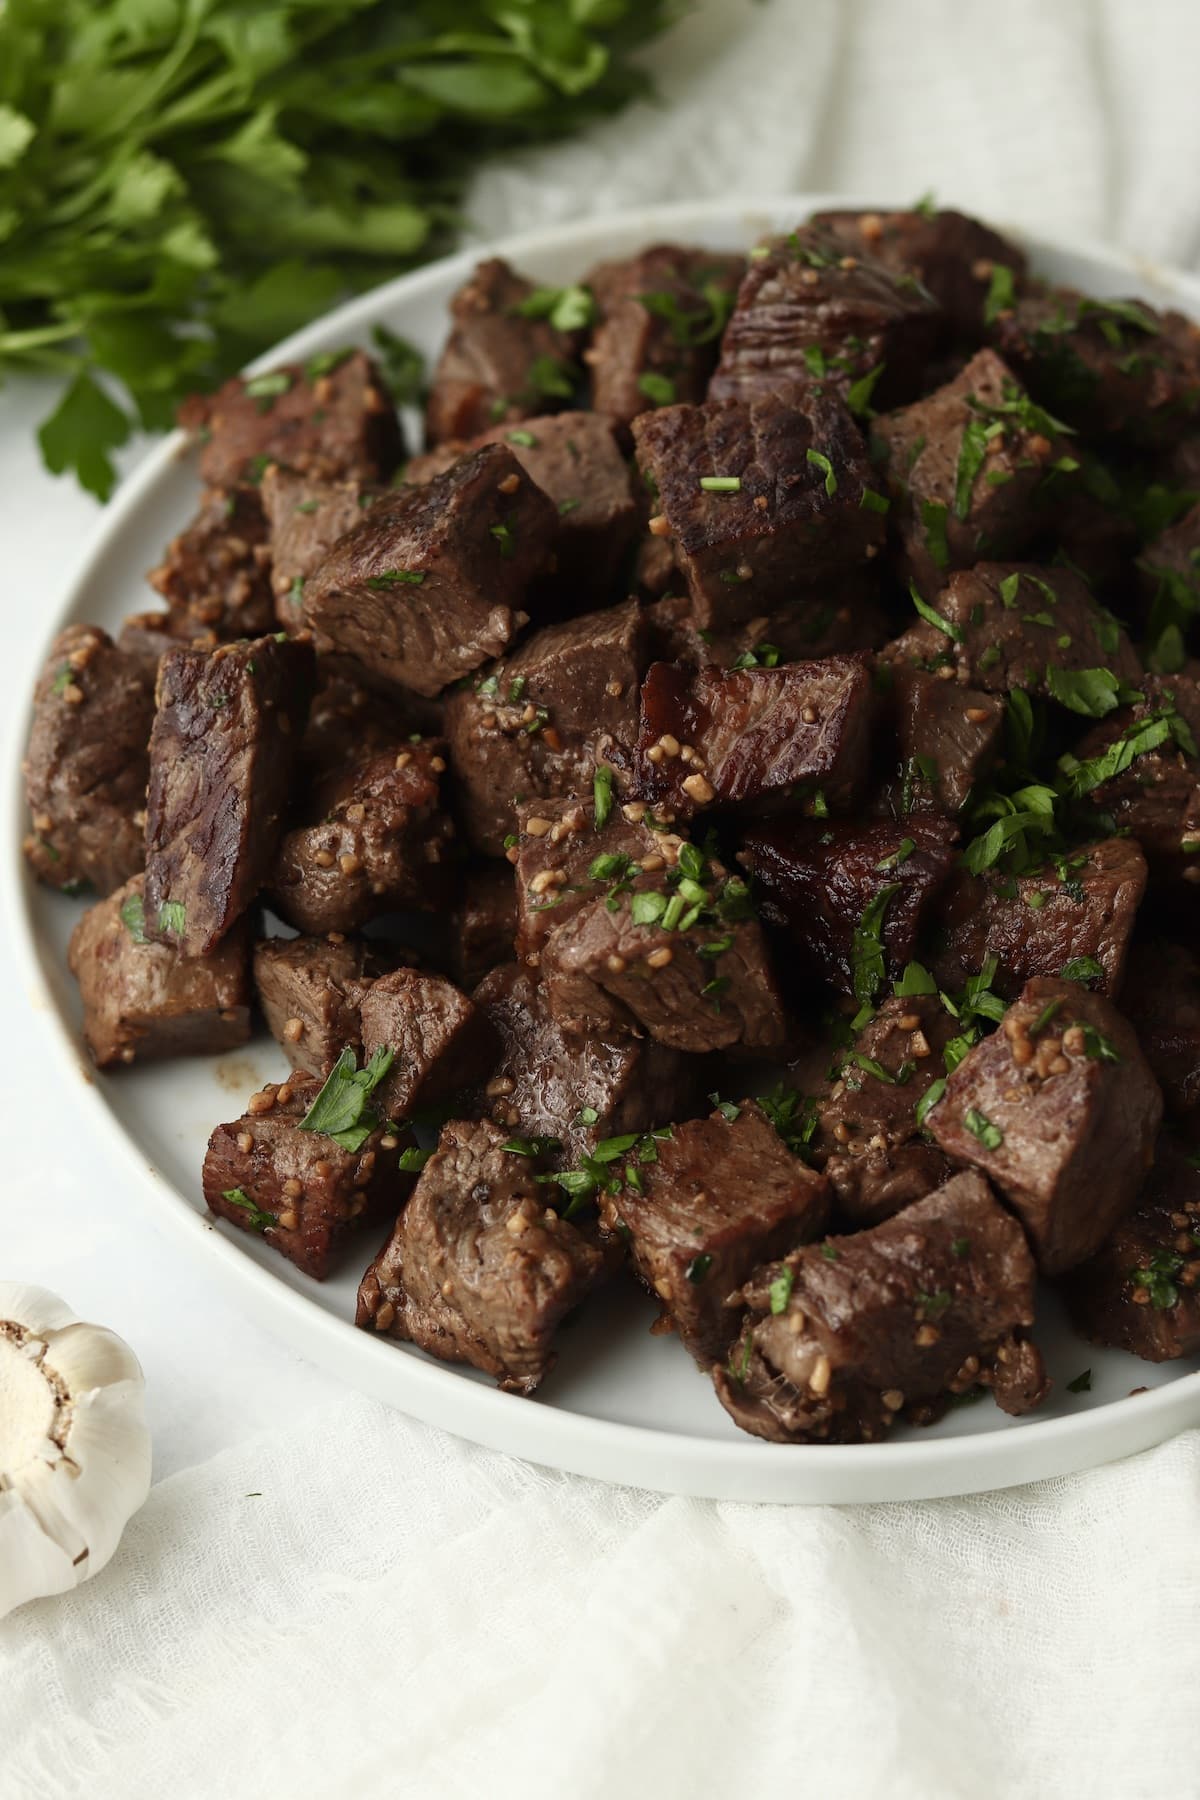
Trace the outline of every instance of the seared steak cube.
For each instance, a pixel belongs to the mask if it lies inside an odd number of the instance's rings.
[[[716,360],[721,333],[745,267],[745,258],[660,243],[627,260],[599,265],[586,278],[600,308],[600,320],[584,358],[590,369],[592,404],[596,411],[624,424],[657,405],[701,402]]]
[[[640,513],[632,488],[629,469],[614,436],[612,422],[596,413],[571,411],[527,420],[521,426],[501,425],[466,443],[454,442],[408,462],[405,481],[418,485],[451,467],[457,459],[486,443],[504,443],[557,509],[556,567],[550,581],[571,612],[606,602],[639,528]]]
[[[272,465],[267,468],[261,484],[261,505],[268,527],[273,611],[280,625],[292,633],[302,627],[305,583],[341,538],[361,521],[363,514],[382,497],[383,490],[355,479],[338,482],[321,481]]]
[[[1055,422],[1033,403],[995,352],[984,349],[946,385],[911,405],[877,419],[871,428],[872,446],[883,463],[891,502],[890,517],[899,533],[906,571],[924,591],[934,589],[950,568],[968,568],[981,559],[1019,556],[1045,536],[1053,517],[1056,491],[1078,473],[1079,465],[1055,430]]]
[[[1100,991],[1111,996],[1120,991],[1127,950],[1147,880],[1146,858],[1133,840],[1112,838],[1074,850],[1048,865],[1015,878],[992,869],[978,877],[960,870],[948,885],[939,909],[940,932],[929,965],[942,988],[956,989],[993,954],[998,960],[995,991],[1011,998],[1031,977],[1057,975],[1073,964],[1088,969]]]
[[[1132,1204],[1151,1161],[1162,1112],[1162,1095],[1130,1025],[1107,1000],[1073,981],[1039,977],[1028,982],[995,1033],[973,1048],[949,1077],[944,1097],[927,1115],[935,1139],[956,1162],[974,1164],[988,1175],[1023,1222],[1043,1271],[1059,1275],[1092,1255]]]
[[[189,643],[195,648],[214,649],[218,641],[215,632],[197,627],[193,631],[185,619],[182,638],[173,632],[171,618],[166,611],[147,611],[126,616],[117,639],[117,650],[142,666],[152,693],[156,681],[158,665],[166,651],[182,640]]]
[[[272,629],[274,618],[268,533],[259,492],[252,486],[206,491],[195,520],[169,544],[164,562],[149,573],[148,580],[167,603],[172,635],[186,639],[210,629],[220,641],[259,635]]]
[[[75,624],[58,633],[35,687],[32,726],[23,767],[25,791],[34,829],[22,847],[38,878],[59,889],[85,882],[109,894],[142,868],[144,857],[142,821],[148,775],[147,747],[154,715],[154,672],[144,659],[118,649],[100,627]]]
[[[699,668],[710,664],[727,670],[751,667],[776,668],[789,663],[881,648],[889,635],[889,622],[879,602],[879,581],[869,566],[781,606],[716,630],[699,626],[686,596],[668,595],[644,608],[651,627],[655,660],[682,661]]]
[[[1159,312],[1142,301],[1087,298],[1070,289],[1036,284],[996,315],[991,334],[1002,355],[1026,380],[1034,396],[1088,436],[1119,438],[1146,447],[1169,446],[1195,427],[1200,410],[1200,332],[1194,322],[1175,312]]]
[[[855,569],[878,552],[886,533],[863,441],[844,406],[835,397],[804,394],[791,405],[768,395],[750,402],[666,407],[641,416],[633,426],[639,464],[658,494],[659,515],[651,530],[662,530],[673,539],[676,560],[687,584],[698,626],[726,626],[825,585]]]
[[[402,967],[372,982],[359,1007],[364,1055],[368,1060],[381,1050],[393,1053],[390,1068],[375,1091],[375,1105],[394,1119],[469,1087],[483,1077],[495,1059],[496,1043],[485,1016],[453,983],[433,973]]]
[[[1144,1054],[1162,1088],[1167,1111],[1184,1118],[1200,1107],[1200,959],[1190,945],[1159,939],[1135,944],[1130,952],[1120,1005],[1135,1028]]]
[[[251,903],[270,874],[280,841],[316,666],[310,643],[268,637],[219,647],[211,654],[179,646],[164,657],[159,669],[158,704],[150,740],[150,769],[147,801],[145,910],[147,936],[174,944],[186,955],[207,954]]]
[[[293,1068],[306,1074],[326,1075],[345,1048],[361,1051],[360,1003],[374,979],[388,968],[389,962],[376,946],[336,934],[331,937],[266,938],[255,943],[253,961],[254,984],[269,1031],[284,1050]]]
[[[923,667],[952,666],[958,681],[994,694],[1022,688],[1031,693],[1060,697],[1071,685],[1072,674],[1105,668],[1126,685],[1140,680],[1141,667],[1125,633],[1112,616],[1097,605],[1081,578],[1065,568],[1026,564],[981,562],[971,569],[955,571],[944,588],[927,601],[943,623],[935,624],[926,617],[889,648],[891,656]]]
[[[441,808],[441,779],[445,771],[444,744],[434,739],[370,753],[317,785],[310,798],[311,823],[300,825],[285,834],[269,880],[273,899],[281,915],[303,932],[351,931],[393,909],[438,909],[449,886],[454,826]]]
[[[989,227],[967,215],[950,209],[924,210],[836,211],[815,213],[812,223],[832,232],[846,251],[855,255],[865,253],[897,274],[912,273],[941,306],[956,336],[970,340],[977,338],[997,300],[988,301],[990,295],[1009,296],[1021,286],[1027,265],[1024,253]]]
[[[1142,698],[1111,713],[1087,732],[1061,764],[1070,791],[1112,818],[1117,829],[1136,838],[1145,853],[1153,875],[1200,882],[1200,685],[1192,674],[1143,677],[1139,688]]]
[[[568,798],[525,802],[516,809],[515,841],[506,852],[514,867],[517,910],[516,950],[518,957],[533,967],[547,936],[602,893],[617,879],[626,879],[644,866],[648,872],[675,866],[683,841],[662,818],[662,811],[639,801],[611,807],[597,815],[595,799]]]
[[[360,667],[350,659],[326,655],[317,659],[317,681],[299,753],[305,777],[312,784],[343,777],[347,769],[370,754],[387,749],[402,752],[417,729],[423,713],[436,716],[437,704],[406,693],[398,699],[363,685]]]
[[[527,1157],[503,1150],[507,1134],[487,1122],[448,1124],[390,1238],[364,1275],[359,1291],[356,1324],[414,1344],[442,1360],[470,1364],[493,1376],[505,1391],[531,1394],[554,1366],[552,1340],[559,1325],[602,1276],[603,1255],[572,1225],[547,1206],[547,1188],[535,1183],[536,1164]]]
[[[578,375],[574,338],[526,308],[536,289],[498,257],[481,262],[450,303],[452,328],[432,376],[426,412],[426,431],[429,444],[476,436],[499,422],[511,422],[557,410],[572,399]]]
[[[600,1198],[601,1221],[627,1240],[637,1272],[664,1304],[665,1312],[684,1346],[702,1369],[725,1356],[738,1327],[737,1292],[757,1266],[821,1235],[827,1222],[829,1193],[827,1181],[789,1152],[759,1107],[749,1102],[654,1134],[646,1162],[635,1152],[630,1165],[637,1179]]]
[[[746,401],[771,396],[795,405],[814,388],[837,395],[865,412],[869,404],[886,407],[906,401],[917,392],[923,369],[941,334],[943,319],[937,304],[912,275],[896,273],[868,253],[848,257],[835,234],[811,224],[759,247],[752,255],[723,339],[719,364],[709,388],[709,399]]]
[[[530,636],[517,651],[447,698],[445,720],[467,834],[474,849],[498,856],[514,827],[514,803],[530,799],[591,791],[597,764],[624,766],[631,762],[636,742],[639,683],[649,657],[645,619],[635,601],[546,627]]]
[[[960,1022],[944,1006],[936,993],[886,998],[841,1059],[829,1093],[816,1104],[817,1125],[810,1142],[810,1154],[830,1179],[839,1215],[854,1228],[872,1225],[921,1199],[948,1178],[952,1170],[943,1153],[923,1139],[917,1108],[932,1086],[945,1075],[944,1054],[948,1042],[963,1029]]]
[[[527,618],[520,608],[527,586],[548,568],[557,524],[557,511],[505,446],[490,445],[455,464],[446,474],[374,506],[338,542],[304,585],[304,617],[324,642],[355,657],[379,675],[429,696],[505,649]]]
[[[80,985],[84,1035],[94,1062],[102,1069],[179,1054],[215,1054],[231,1050],[249,1040],[251,993],[248,970],[248,924],[235,927],[208,957],[185,957],[172,947],[149,942],[144,931],[143,876],[136,875],[106,899],[89,908],[74,929],[68,951],[68,965]]]
[[[482,862],[459,873],[458,899],[451,920],[451,971],[459,985],[470,992],[491,970],[511,960],[517,924],[516,890],[512,870],[506,863]]]
[[[377,368],[363,351],[349,350],[343,353],[320,353],[304,365],[288,365],[262,375],[231,378],[215,394],[191,396],[180,410],[180,424],[201,436],[200,472],[207,486],[228,489],[243,481],[257,482],[270,462],[280,463],[317,480],[387,480],[401,457],[402,447],[395,407]]]
[[[902,661],[892,665],[896,734],[901,760],[906,811],[931,809],[948,813],[961,811],[974,786],[991,768],[1001,748],[1006,708],[1005,699],[934,675]]]
[[[714,1378],[719,1399],[742,1429],[780,1443],[874,1441],[886,1435],[900,1412],[928,1420],[954,1396],[987,1385],[1004,1411],[1022,1414],[1038,1404],[1049,1388],[1039,1353],[1024,1334],[1033,1322],[1035,1270],[1021,1229],[975,1173],[965,1173],[873,1230],[802,1248],[760,1270],[744,1291],[751,1315],[742,1337]]]
[[[832,655],[821,660],[730,670],[662,662],[651,666],[641,691],[639,791],[645,798],[669,804],[682,817],[712,805],[724,806],[821,792],[830,807],[842,810],[851,804],[867,777],[874,701],[871,677],[862,658]]]
[[[888,821],[848,824],[799,819],[754,826],[744,834],[742,860],[751,869],[765,919],[783,926],[808,970],[862,1001],[871,999],[889,974],[899,975],[913,955],[923,920],[948,876],[955,858],[957,825],[933,814],[913,816],[899,823]]]
[[[620,1032],[590,1032],[584,1036],[566,1036],[547,1008],[543,989],[530,972],[512,963],[492,970],[472,996],[497,1037],[502,1051],[484,1087],[484,1108],[497,1124],[531,1139],[554,1139],[558,1146],[555,1158],[569,1168],[593,1152],[599,1141],[648,1131],[663,1119],[688,1115],[699,1096],[700,1064],[676,1050]]]
[[[412,1186],[412,1176],[400,1163],[404,1152],[414,1150],[411,1134],[376,1122],[376,1113],[366,1112],[352,1134],[362,1139],[353,1150],[321,1130],[302,1124],[323,1089],[320,1080],[297,1077],[282,1084],[269,1084],[250,1099],[245,1113],[237,1120],[217,1126],[211,1135],[203,1168],[203,1194],[211,1212],[248,1232],[258,1233],[307,1275],[324,1280],[348,1236],[357,1228],[391,1216]]]
[[[1093,1342],[1130,1352],[1146,1360],[1158,1362],[1200,1354],[1200,1170],[1194,1152],[1169,1134],[1162,1134],[1156,1147],[1154,1164],[1135,1203],[1094,1256],[1071,1271],[1062,1284],[1070,1316],[1077,1329]]]

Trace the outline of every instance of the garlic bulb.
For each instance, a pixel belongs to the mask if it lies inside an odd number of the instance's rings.
[[[65,1591],[101,1570],[113,1554],[127,1522],[147,1498],[150,1478],[150,1438],[144,1411],[144,1380],[137,1359],[119,1336],[77,1319],[59,1298],[40,1288],[0,1282],[0,1618],[29,1599]]]

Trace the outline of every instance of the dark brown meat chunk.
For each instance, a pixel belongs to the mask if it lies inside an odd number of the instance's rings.
[[[229,379],[215,394],[191,396],[180,410],[180,423],[201,437],[200,472],[207,486],[220,489],[258,480],[273,461],[321,481],[355,478],[364,481],[387,480],[402,456],[402,443],[395,408],[378,369],[363,351],[320,354],[304,365],[287,365],[269,373]]]
[[[501,1044],[500,1056],[484,1088],[483,1109],[507,1131],[531,1138],[557,1140],[556,1161],[573,1168],[603,1140],[648,1131],[665,1118],[682,1118],[692,1111],[699,1098],[702,1072],[698,1061],[654,1041],[618,1032],[590,1032],[583,1037],[566,1036],[546,1008],[543,989],[529,971],[512,964],[494,969],[472,996]]]
[[[273,628],[274,616],[271,581],[271,557],[266,520],[258,490],[253,485],[206,491],[195,520],[169,543],[163,562],[148,573],[148,582],[166,600],[171,634],[187,641],[209,630],[221,641],[262,634]]]
[[[379,675],[430,696],[506,648],[527,618],[520,605],[531,582],[548,569],[558,517],[553,504],[529,479],[508,448],[492,444],[455,464],[446,474],[372,507],[339,542],[304,585],[304,617],[324,642],[355,657]]]
[[[1200,878],[1200,683],[1190,674],[1143,677],[1140,687],[1143,699],[1111,713],[1082,737],[1065,766],[1070,789],[1113,820],[1116,828],[1139,841],[1154,877],[1196,884]],[[1108,780],[1095,779],[1113,770]]]
[[[625,1184],[618,1193],[601,1196],[601,1221],[627,1241],[637,1272],[660,1300],[685,1349],[704,1370],[725,1356],[739,1324],[737,1291],[757,1266],[819,1236],[826,1227],[829,1203],[828,1182],[789,1152],[757,1104],[750,1103],[654,1134],[651,1160],[634,1163],[640,1186]]]
[[[305,777],[311,785],[342,776],[348,768],[370,754],[388,749],[401,753],[413,735],[437,715],[437,703],[425,701],[405,692],[399,698],[366,687],[360,678],[361,668],[346,657],[325,656],[318,658],[316,690],[311,703],[300,754]]]
[[[836,395],[865,411],[869,402],[880,408],[902,403],[917,394],[923,369],[941,334],[944,319],[935,301],[910,274],[897,274],[869,253],[847,258],[836,235],[811,224],[754,250],[723,339],[719,364],[709,388],[710,400],[749,400],[770,396],[797,405],[814,389]]]
[[[1194,322],[1175,312],[1159,312],[1142,301],[1089,298],[1069,289],[1036,284],[998,313],[990,333],[1001,353],[1027,383],[1035,397],[1089,437],[1117,438],[1147,448],[1170,446],[1195,427],[1200,408],[1200,332]]]
[[[579,374],[572,335],[555,330],[545,317],[528,316],[520,310],[535,292],[533,284],[514,272],[502,259],[494,258],[481,262],[450,303],[451,331],[432,376],[426,412],[427,442],[472,438],[500,422],[511,422],[557,410],[572,399]]]
[[[1130,953],[1120,1004],[1136,1031],[1144,1054],[1161,1086],[1168,1112],[1184,1118],[1200,1107],[1200,958],[1188,944],[1153,938],[1145,943],[1135,943]]]
[[[644,608],[651,628],[655,660],[687,662],[695,668],[712,664],[725,669],[759,666],[768,667],[881,648],[886,642],[891,628],[879,600],[879,583],[873,568],[865,568],[810,594],[722,629],[702,628],[693,616],[687,596],[670,594]]]
[[[1019,1225],[1001,1208],[980,1176],[967,1172],[870,1231],[803,1248],[761,1270],[744,1291],[751,1318],[727,1365],[713,1372],[719,1398],[742,1429],[777,1442],[858,1442],[884,1438],[900,1412],[926,1420],[939,1414],[951,1397],[986,1385],[1006,1412],[1023,1413],[1038,1405],[1050,1387],[1038,1351],[1025,1335],[1034,1320],[1034,1265]]]
[[[514,803],[537,797],[590,792],[597,763],[615,766],[619,774],[632,763],[636,741],[639,682],[649,659],[646,624],[640,607],[633,602],[549,626],[531,635],[517,651],[447,699],[445,721],[467,835],[475,850],[500,855],[514,827]]]
[[[548,935],[607,890],[614,880],[624,879],[647,858],[651,869],[675,865],[684,840],[663,822],[662,811],[639,801],[612,807],[602,825],[597,827],[595,800],[571,797],[525,802],[515,810],[515,841],[506,852],[514,867],[517,912],[516,953],[532,967]]]
[[[269,880],[273,900],[281,915],[303,932],[352,931],[387,912],[400,909],[437,910],[445,900],[451,882],[454,826],[441,806],[441,784],[446,766],[443,743],[436,739],[370,753],[314,787],[309,802],[310,823],[299,825],[284,836]]]
[[[1102,993],[1115,996],[1120,990],[1128,946],[1147,881],[1146,861],[1138,845],[1129,839],[1110,838],[1069,853],[1061,861],[1015,878],[990,869],[981,877],[960,870],[946,889],[939,911],[940,932],[929,964],[941,987],[955,989],[980,969],[989,954],[997,958],[996,991],[1010,998],[1032,977],[1057,975],[1073,965],[1084,965]]]
[[[88,909],[72,932],[67,963],[79,984],[83,1010],[83,1032],[95,1065],[106,1068],[183,1054],[217,1054],[234,1049],[249,1039],[251,994],[248,966],[248,923],[236,926],[208,957],[185,957],[172,947],[149,942],[144,935],[143,877],[138,874],[107,898]]]
[[[1061,1286],[1075,1328],[1090,1340],[1156,1362],[1200,1354],[1200,1171],[1195,1152],[1165,1132],[1159,1139],[1154,1162],[1135,1205],[1092,1258],[1071,1271]]]
[[[22,848],[39,879],[59,889],[88,882],[103,895],[116,889],[142,868],[144,857],[142,821],[149,767],[147,750],[154,714],[154,673],[145,660],[118,649],[100,627],[75,624],[57,635],[35,686],[32,728],[22,769],[33,829]]]
[[[467,1088],[483,1078],[494,1062],[497,1043],[484,1014],[452,983],[437,974],[402,967],[374,981],[364,995],[359,1007],[364,1057],[368,1060],[380,1050],[392,1051],[392,1065],[374,1093],[376,1109],[396,1119]]]
[[[986,348],[946,385],[909,406],[876,419],[871,426],[872,449],[882,463],[891,501],[891,521],[901,543],[904,572],[925,592],[934,589],[950,569],[968,568],[980,560],[1018,557],[1046,537],[1054,522],[1056,495],[1079,474],[1079,465],[1047,414],[1035,406],[1003,362]]]
[[[359,1226],[376,1223],[393,1214],[411,1188],[413,1179],[399,1164],[404,1151],[413,1149],[411,1134],[382,1125],[370,1130],[356,1150],[347,1149],[325,1133],[300,1125],[322,1088],[321,1081],[299,1077],[282,1084],[270,1084],[253,1097],[241,1118],[214,1128],[203,1165],[203,1193],[210,1211],[246,1231],[259,1233],[302,1271],[320,1281],[326,1277],[345,1242]]]
[[[303,1073],[325,1076],[346,1047],[358,1054],[362,1049],[359,1009],[371,982],[391,965],[376,945],[335,935],[330,937],[267,938],[255,944],[253,962],[254,985],[268,1029],[286,1054],[293,1068]]]
[[[517,901],[512,869],[504,862],[482,862],[459,873],[457,899],[451,919],[450,932],[451,971],[460,986],[470,992],[490,971],[511,960],[517,924]]]
[[[584,358],[590,369],[592,407],[625,425],[655,405],[702,402],[717,356],[720,336],[746,266],[744,258],[667,244],[652,245],[630,259],[598,265],[586,278],[599,304],[600,320]]]
[[[914,1203],[942,1184],[953,1172],[944,1154],[923,1138],[917,1116],[918,1104],[944,1072],[945,1045],[963,1028],[936,994],[887,998],[836,1063],[836,1076],[828,1094],[816,1103],[817,1126],[810,1140],[810,1154],[830,1179],[839,1215],[853,1228],[870,1226]]]
[[[874,701],[871,677],[862,658],[838,656],[769,668],[752,667],[734,671],[661,662],[651,666],[641,691],[639,792],[646,799],[667,803],[684,817],[706,807],[803,798],[818,790],[835,811],[849,807],[865,783],[869,764]]]
[[[215,649],[218,640],[214,632],[203,629],[186,629],[182,639],[171,630],[171,617],[164,611],[149,611],[126,616],[117,640],[117,650],[142,666],[152,693],[157,677],[157,669],[163,655],[179,641],[189,642],[194,648]]]
[[[294,633],[302,625],[304,588],[308,577],[319,567],[339,539],[359,523],[363,514],[382,497],[383,490],[355,479],[339,482],[320,481],[271,464],[261,482],[261,505],[269,531],[270,579],[274,615],[282,627]]]
[[[220,647],[210,654],[180,646],[167,654],[160,664],[157,711],[150,740],[150,772],[147,802],[145,907],[147,935],[192,955],[207,954],[251,903],[269,876],[279,847],[315,671],[312,644],[269,637]]]
[[[559,514],[555,542],[557,566],[548,580],[571,612],[606,602],[639,528],[640,512],[633,493],[629,469],[616,440],[611,422],[596,413],[570,411],[528,420],[519,426],[501,425],[466,443],[452,443],[408,462],[405,480],[418,485],[451,467],[461,456],[487,443],[506,443],[534,483],[549,497]]]
[[[1151,1161],[1162,1112],[1162,1095],[1130,1025],[1107,1000],[1073,981],[1039,977],[1027,983],[995,1033],[973,1048],[950,1075],[944,1097],[927,1115],[934,1138],[955,1162],[977,1165],[989,1176],[1025,1226],[1042,1270],[1059,1275],[1093,1254],[1133,1202]]]
[[[935,675],[899,661],[892,666],[896,732],[908,810],[960,811],[965,805],[973,787],[992,768],[1002,744],[1006,705],[1004,699]]]
[[[915,952],[918,933],[954,862],[958,826],[939,815],[923,814],[896,823],[885,820],[848,824],[799,819],[753,827],[744,834],[742,859],[751,870],[765,919],[783,926],[808,970],[862,1001],[870,1000],[888,975],[899,975]]]
[[[885,535],[885,520],[870,499],[874,484],[862,437],[839,399],[806,393],[793,405],[765,396],[752,402],[666,407],[640,417],[633,427],[639,464],[658,494],[660,529],[673,540],[676,560],[687,584],[697,625],[705,628],[727,626],[822,587],[852,572],[878,552]],[[734,488],[707,488],[711,481],[736,483]]]
[[[358,1293],[357,1325],[415,1344],[444,1361],[468,1363],[494,1377],[505,1391],[531,1394],[554,1366],[552,1341],[558,1326],[602,1276],[603,1256],[575,1227],[546,1207],[547,1189],[535,1183],[536,1163],[502,1149],[506,1134],[487,1122],[448,1124],[390,1238],[365,1274]]]
[[[958,681],[994,694],[1021,688],[1032,694],[1054,694],[1056,676],[1105,667],[1126,684],[1138,683],[1142,665],[1118,622],[1095,602],[1082,579],[1063,567],[986,562],[951,574],[945,588],[926,599],[945,622],[946,630],[924,618],[888,649],[892,657],[926,669],[953,666]]]
[[[980,221],[951,209],[924,210],[836,211],[816,213],[812,222],[831,231],[849,254],[867,254],[897,274],[912,273],[941,306],[956,336],[970,340],[978,337],[983,329],[987,299],[994,286],[1002,295],[1020,287],[1026,271],[1026,257],[1021,250]],[[996,269],[1011,271],[1012,283],[996,280]]]

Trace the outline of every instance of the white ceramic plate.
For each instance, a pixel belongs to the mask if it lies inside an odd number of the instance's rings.
[[[9,767],[4,868],[30,978],[45,991],[57,1043],[78,1082],[78,1099],[94,1129],[119,1141],[131,1171],[130,1189],[179,1231],[181,1253],[206,1258],[214,1278],[298,1351],[386,1403],[486,1445],[589,1476],[694,1495],[757,1501],[828,1502],[921,1498],[998,1487],[1079,1469],[1147,1447],[1200,1420],[1200,1361],[1157,1366],[1085,1345],[1070,1332],[1051,1293],[1039,1309],[1038,1336],[1057,1384],[1047,1407],[1024,1423],[1007,1419],[988,1400],[954,1411],[933,1430],[902,1430],[883,1445],[834,1447],[775,1447],[739,1433],[674,1339],[647,1335],[655,1309],[627,1284],[597,1298],[561,1337],[559,1365],[534,1401],[502,1394],[483,1378],[353,1328],[356,1282],[375,1244],[361,1239],[337,1280],[312,1283],[260,1241],[207,1217],[199,1174],[209,1130],[237,1113],[251,1090],[286,1071],[282,1053],[266,1037],[225,1058],[164,1063],[106,1077],[90,1076],[80,1043],[78,998],[65,966],[65,944],[81,905],[37,887],[27,878],[18,845],[25,827],[17,766],[29,721],[17,720]],[[197,505],[197,473],[177,434],[148,458],[106,511],[83,569],[64,599],[54,630],[70,619],[89,619],[115,630],[126,613],[151,602],[142,577]],[[830,197],[803,197],[751,205],[728,203],[661,207],[508,240],[493,247],[521,270],[554,284],[575,279],[594,262],[664,239],[691,241],[716,249],[744,249],[766,230],[789,228]],[[258,367],[369,339],[371,326],[384,322],[432,355],[445,337],[448,301],[477,259],[470,251],[377,288],[285,342]],[[1028,244],[1038,269],[1101,296],[1134,295],[1200,315],[1200,282],[1099,251]],[[1091,1392],[1072,1395],[1066,1384],[1090,1367]]]

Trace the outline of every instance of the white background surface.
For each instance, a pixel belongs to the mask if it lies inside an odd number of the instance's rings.
[[[1098,1475],[971,1502],[807,1512],[654,1500],[530,1470],[411,1426],[350,1395],[245,1322],[121,1196],[121,1175],[78,1128],[65,1086],[7,960],[0,957],[6,1191],[0,1211],[0,1275],[42,1282],[130,1339],[146,1366],[160,1486],[111,1569],[71,1601],[36,1607],[0,1626],[0,1795],[299,1794],[723,1795],[787,1779],[828,1795],[1197,1794],[1196,1676],[1200,1676],[1200,1443],[1196,1434]],[[591,143],[529,158],[482,182],[475,216],[496,232],[647,199],[831,185],[901,200],[933,186],[943,200],[1192,264],[1200,251],[1199,14],[1188,4],[864,3],[730,0],[710,6],[658,57],[671,103],[599,129]],[[46,393],[14,385],[0,393],[0,517],[7,640],[1,678],[6,723],[31,673],[54,605],[95,517],[89,500],[39,472],[31,436]]]

